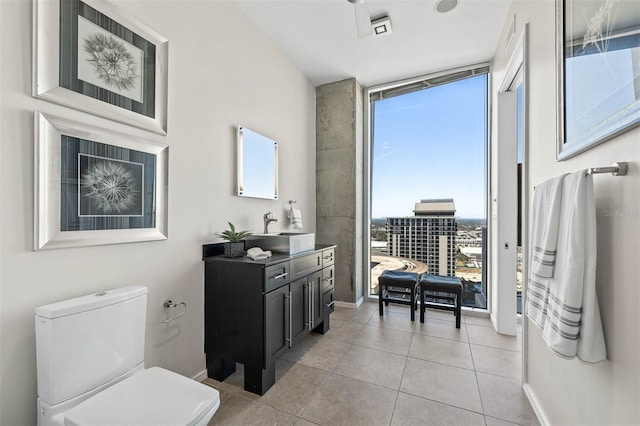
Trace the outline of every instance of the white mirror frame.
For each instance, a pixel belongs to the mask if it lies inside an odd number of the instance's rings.
[[[565,7],[565,1],[577,2],[581,0],[556,0],[556,65],[557,129],[557,161],[565,160],[577,155],[595,146],[611,139],[623,133],[640,124],[640,110],[636,103],[635,107],[620,111],[598,124],[593,126],[578,137],[566,141],[565,129],[566,123],[565,110],[567,100],[565,96]],[[640,32],[640,27],[636,26],[634,30],[627,33],[615,35],[615,37]]]
[[[128,13],[121,11],[109,3],[99,0],[81,0],[86,4],[120,24],[156,46],[155,65],[155,88],[154,117],[149,117],[60,86],[60,0],[33,0],[33,25],[34,29],[33,42],[33,96],[151,131],[166,136],[167,126],[167,89],[168,43],[166,39],[144,25],[128,17]]]
[[[168,235],[168,145],[154,141],[135,137],[80,122],[43,114],[35,111],[35,141],[34,152],[35,158],[34,199],[34,250],[124,243],[167,239]],[[146,228],[101,230],[61,231],[61,135],[70,136],[156,155],[155,198],[155,228]]]

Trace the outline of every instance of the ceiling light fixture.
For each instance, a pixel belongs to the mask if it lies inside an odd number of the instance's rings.
[[[435,6],[435,10],[439,13],[445,13],[449,12],[457,6],[458,2],[458,0],[438,0]]]
[[[390,19],[386,16],[375,20],[371,23],[373,30],[374,35],[378,36],[390,34],[392,33],[391,23]]]

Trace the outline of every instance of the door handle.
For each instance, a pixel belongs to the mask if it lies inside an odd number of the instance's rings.
[[[312,287],[312,283],[308,283],[308,301],[309,307],[308,311],[309,315],[309,323],[308,321],[309,326],[309,330],[311,330],[313,326],[313,313],[312,311],[313,307],[312,300],[313,294]]]
[[[289,300],[289,333],[286,337],[285,335],[284,341],[288,343],[290,348],[291,346],[291,324],[292,326],[291,317],[291,306],[292,308],[291,301],[291,292],[289,292],[284,295],[284,298]]]
[[[289,331],[288,338],[285,338],[285,341],[289,343],[288,344],[289,348],[293,347],[292,346],[292,292],[290,291],[284,296],[286,300],[287,299],[288,299],[289,317]]]
[[[309,316],[308,323],[308,329],[311,330],[311,323],[312,319],[311,310],[311,284],[309,283],[307,287],[308,289],[307,299],[308,307],[308,311],[307,311]]]

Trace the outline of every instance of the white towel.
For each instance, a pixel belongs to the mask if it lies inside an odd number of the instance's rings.
[[[606,360],[606,349],[596,292],[596,263],[597,257],[596,234],[596,208],[593,190],[593,177],[584,170],[567,176],[564,180],[558,240],[558,248],[556,272],[550,282],[550,294],[547,317],[543,329],[543,336],[549,347],[559,355],[572,358],[576,356],[584,362],[595,363]]]
[[[301,211],[299,209],[295,209],[292,207],[289,212],[287,216],[290,220],[290,224],[292,225],[294,229],[301,229],[303,228]]]
[[[558,234],[564,174],[538,185],[535,189],[532,212],[532,229],[530,245],[529,262],[530,267],[529,272],[525,313],[538,327],[542,328],[546,317],[549,294],[549,278],[552,278],[555,265]]]
[[[557,355],[568,358],[577,357],[586,363],[596,363],[606,360],[606,349],[596,292],[596,261],[597,257],[596,238],[596,210],[592,176],[580,171],[564,177],[562,181],[562,190],[555,262],[551,278],[540,279],[534,275],[532,266],[528,284],[527,316],[542,328],[543,337],[549,348]],[[545,296],[540,298],[538,285],[540,280],[547,285]],[[536,226],[536,205],[534,196],[534,231]],[[532,247],[535,240],[539,233],[534,232],[532,236]]]
[[[264,251],[260,248],[258,247],[254,247],[247,250],[247,257],[248,257],[254,260],[263,260],[267,259],[272,256],[272,255],[271,251]]]

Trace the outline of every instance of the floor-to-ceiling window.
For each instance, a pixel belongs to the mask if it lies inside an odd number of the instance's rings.
[[[430,76],[404,83],[370,90],[370,203],[371,207],[370,252],[371,277],[369,295],[378,293],[377,277],[385,269],[408,270],[460,277],[463,283],[463,306],[486,308],[487,292],[486,268],[487,152],[488,118],[488,66],[483,65]]]

